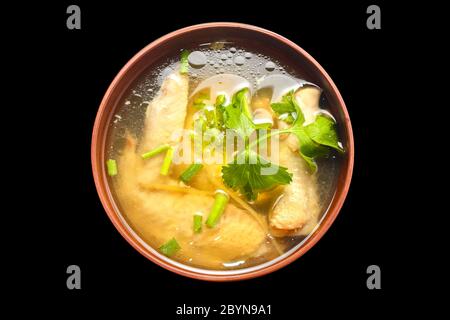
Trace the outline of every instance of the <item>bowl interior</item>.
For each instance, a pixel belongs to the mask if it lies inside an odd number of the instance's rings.
[[[334,220],[342,205],[349,186],[353,164],[353,140],[350,121],[343,100],[331,79],[317,62],[299,47],[282,37],[269,31],[250,26],[230,23],[218,23],[195,26],[179,30],[155,41],[142,50],[128,62],[115,78],[104,97],[100,107],[94,127],[92,146],[92,158],[93,172],[98,192],[103,205],[111,220],[119,231],[129,243],[145,256],[165,268],[186,276],[202,279],[219,281],[234,280],[255,277],[270,272],[283,266],[299,257],[315,244],[326,231]],[[105,146],[111,121],[118,108],[123,102],[124,96],[134,85],[139,78],[147,71],[158,66],[169,57],[177,57],[181,49],[194,49],[203,44],[217,41],[228,41],[239,47],[271,57],[289,67],[297,75],[304,79],[320,86],[327,101],[327,107],[336,118],[340,137],[344,146],[347,151],[342,161],[337,183],[337,189],[334,197],[318,228],[298,246],[293,250],[284,256],[258,268],[240,269],[232,272],[224,271],[212,271],[189,267],[166,258],[141,241],[137,235],[131,230],[121,215],[108,186],[105,165]]]

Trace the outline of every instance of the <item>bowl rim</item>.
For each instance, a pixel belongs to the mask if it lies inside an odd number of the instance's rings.
[[[303,255],[319,241],[328,230],[341,210],[350,186],[354,164],[354,141],[351,121],[344,101],[338,89],[331,78],[321,65],[306,51],[290,40],[276,33],[263,28],[247,24],[232,22],[209,22],[190,26],[173,31],[153,41],[138,52],[126,63],[112,81],[102,99],[94,123],[91,144],[91,157],[92,171],[97,192],[103,207],[114,226],[129,244],[149,260],[166,269],[180,275],[195,279],[218,282],[244,280],[259,277],[273,272],[293,262]],[[102,146],[101,139],[104,133],[100,132],[102,120],[108,113],[108,103],[117,85],[129,70],[150,51],[161,44],[181,35],[197,30],[211,28],[231,28],[244,29],[264,34],[290,47],[297,53],[302,56],[318,70],[330,86],[330,90],[334,92],[339,103],[338,107],[343,113],[344,125],[347,132],[347,142],[348,148],[347,152],[348,162],[344,175],[345,179],[339,193],[333,197],[330,205],[334,203],[333,209],[327,211],[326,216],[306,242],[289,255],[282,259],[266,267],[246,272],[244,268],[242,273],[234,274],[212,274],[200,273],[201,269],[189,270],[168,262],[145,248],[137,238],[135,234],[129,231],[127,227],[123,222],[112,200],[103,163],[98,164],[97,149]]]

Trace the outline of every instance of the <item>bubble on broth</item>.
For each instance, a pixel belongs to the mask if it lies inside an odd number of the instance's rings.
[[[245,62],[245,58],[241,56],[236,56],[234,60],[235,64],[239,66],[243,65]]]
[[[273,71],[276,67],[276,65],[271,61],[267,62],[265,65],[265,69],[268,71]]]

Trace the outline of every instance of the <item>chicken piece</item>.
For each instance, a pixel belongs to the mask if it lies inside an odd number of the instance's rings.
[[[284,166],[289,166],[289,170],[293,175],[292,182],[284,188],[284,193],[275,204],[271,212],[269,220],[271,228],[275,229],[274,234],[278,236],[286,236],[287,234],[296,235],[305,235],[309,234],[318,222],[321,207],[320,206],[316,179],[315,175],[310,173],[309,169],[305,161],[298,154],[291,151],[285,141],[280,142],[280,164]],[[288,233],[284,232],[279,231],[288,231]]]
[[[183,128],[186,115],[186,108],[188,100],[188,77],[175,72],[166,77],[157,95],[147,107],[143,137],[139,144],[138,153],[142,154],[159,146],[166,143],[173,145],[179,141],[179,135],[176,135],[177,131],[181,132]],[[168,177],[161,176],[159,172],[164,157],[164,153],[144,162],[145,167],[140,173],[139,183],[150,183],[160,179],[160,183],[174,184],[177,183]]]
[[[280,165],[288,167],[293,176],[292,182],[284,188],[284,194],[275,204],[270,214],[269,221],[270,226],[276,236],[295,235],[308,235],[314,228],[318,222],[321,209],[317,187],[316,175],[310,173],[309,169],[306,163],[297,152],[299,147],[297,138],[292,134],[285,140],[280,142]],[[296,93],[296,98],[305,116],[305,123],[311,123],[315,119],[315,114],[319,109],[320,89],[312,86],[308,86],[299,89]]]
[[[118,200],[123,213],[129,223],[139,236],[154,248],[158,248],[167,241],[174,237],[182,248],[173,256],[176,260],[204,268],[222,269],[224,263],[247,258],[256,253],[266,238],[266,231],[257,221],[246,212],[230,203],[227,207],[218,225],[214,228],[209,228],[204,225],[201,233],[193,234],[193,214],[203,215],[205,221],[214,202],[214,196],[197,192],[187,193],[179,193],[162,190],[150,191],[145,187],[149,184],[158,184],[179,186],[178,180],[167,176],[161,176],[159,172],[164,156],[163,154],[143,161],[140,154],[164,143],[170,143],[172,131],[183,128],[186,112],[188,89],[188,77],[174,73],[166,78],[158,95],[147,108],[144,138],[139,146],[134,138],[128,137],[122,155],[118,161],[119,174],[115,180]]]
[[[158,94],[147,107],[144,133],[144,137],[140,144],[140,151],[144,152],[154,148],[163,143],[178,142],[178,139],[174,140],[172,136],[175,131],[183,129],[187,111],[188,97],[188,77],[175,72],[169,75],[163,82]]]

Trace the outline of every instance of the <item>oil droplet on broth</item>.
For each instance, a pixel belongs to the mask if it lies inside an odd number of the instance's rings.
[[[188,59],[189,64],[194,68],[202,68],[207,62],[207,58],[205,54],[203,52],[199,51],[193,51],[193,52],[189,54]]]

